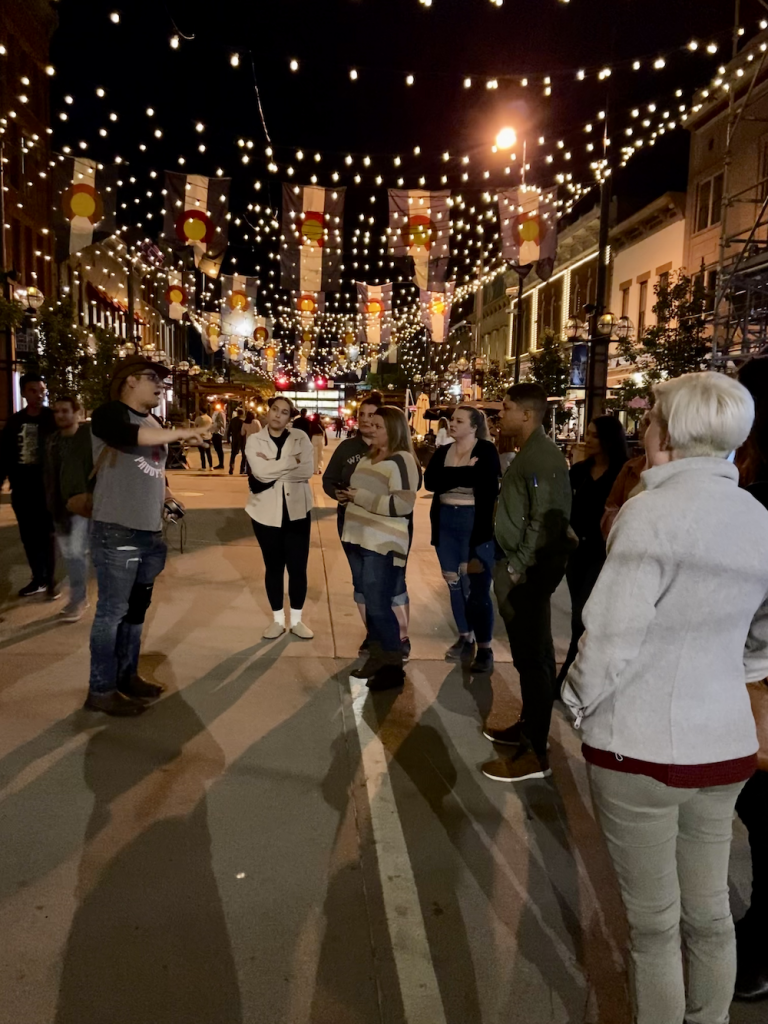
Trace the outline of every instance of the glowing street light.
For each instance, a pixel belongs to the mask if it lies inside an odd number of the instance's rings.
[[[504,127],[499,132],[496,138],[496,144],[499,150],[507,150],[512,148],[517,142],[517,135],[514,129],[510,127]]]

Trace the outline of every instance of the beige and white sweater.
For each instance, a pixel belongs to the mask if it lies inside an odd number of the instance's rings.
[[[363,457],[357,465],[348,486],[356,491],[354,501],[346,507],[342,540],[381,554],[393,553],[395,564],[404,565],[409,551],[409,518],[413,510],[419,485],[419,471],[414,457],[408,452],[399,452],[374,465],[368,456]]]

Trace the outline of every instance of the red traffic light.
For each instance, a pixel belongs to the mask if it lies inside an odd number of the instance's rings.
[[[318,389],[322,389],[326,388],[327,384],[327,380],[322,376],[318,376],[315,380],[315,385]]]
[[[289,383],[287,378],[283,376],[279,376],[281,377],[276,378],[275,383],[278,388],[285,388]]]

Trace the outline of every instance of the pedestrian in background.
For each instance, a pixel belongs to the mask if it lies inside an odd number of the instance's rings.
[[[471,672],[489,672],[493,670],[492,642],[494,618],[493,605],[490,593],[495,555],[494,516],[501,472],[498,453],[490,440],[484,412],[468,406],[459,406],[453,413],[449,429],[454,444],[439,447],[428,464],[425,474],[425,488],[434,493],[431,508],[431,543],[435,546],[443,575],[448,587],[453,616],[460,637],[446,652],[446,660],[471,662]]]
[[[438,422],[438,429],[435,442],[436,447],[452,444],[452,438],[449,431],[449,420],[445,417],[441,417]]]
[[[251,409],[246,412],[241,434],[242,432],[243,444],[251,436],[258,433],[262,430],[262,424]],[[245,464],[245,470],[241,465],[241,471],[247,471],[247,462],[245,462],[245,455],[242,456]]]
[[[0,437],[0,488],[7,478],[11,489],[11,504],[19,526],[19,532],[32,576],[31,581],[19,590],[18,597],[26,597],[45,592],[49,600],[57,599],[61,595],[55,581],[55,566],[56,560],[54,526],[47,504],[44,477],[45,448],[48,437],[54,433],[56,426],[53,411],[45,405],[46,385],[40,374],[28,373],[20,377],[20,391],[26,407],[9,417]]]
[[[301,409],[298,414],[294,419],[292,425],[292,429],[297,429],[303,431],[308,437],[310,434],[310,423],[306,409]]]
[[[754,418],[754,402],[746,389],[724,373],[693,373],[658,385],[645,443],[651,468],[643,474],[644,490],[625,504],[610,533],[606,563],[584,611],[585,633],[562,695],[580,727],[593,801],[619,881],[629,924],[633,993],[637,1024],[683,1021],[727,1022],[736,976],[736,946],[729,902],[728,869],[735,801],[756,767],[757,733],[745,683],[768,675],[768,512],[738,485],[738,470],[727,458],[747,438]],[[681,950],[681,929],[685,947],[685,970]]]
[[[372,418],[372,441],[370,450],[357,464],[347,489],[338,491],[339,500],[346,503],[342,542],[352,571],[354,590],[363,600],[370,643],[369,655],[364,666],[352,674],[353,678],[364,679],[371,690],[382,690],[402,686],[404,682],[403,651],[398,620],[393,609],[393,602],[400,592],[410,544],[411,519],[420,478],[406,419],[401,411],[392,407],[380,407]]]
[[[313,446],[314,468],[315,474],[321,474],[323,466],[323,456],[324,448],[328,443],[327,434],[319,414],[309,420],[308,435]]]
[[[162,536],[163,504],[173,497],[167,485],[165,471],[168,443],[175,440],[200,441],[200,430],[165,430],[151,411],[159,404],[169,369],[138,354],[117,363],[110,384],[110,401],[94,411],[91,423],[93,459],[96,471],[91,532],[91,554],[97,581],[98,600],[90,638],[91,664],[86,709],[118,716],[134,716],[142,713],[148,704],[162,696],[163,686],[143,680],[138,672],[141,640],[145,618],[152,599],[154,582],[165,566],[167,548]]]
[[[195,419],[194,426],[199,432],[201,440],[199,446],[201,461],[201,469],[206,470],[206,461],[209,468],[213,468],[211,449],[211,434],[212,418],[207,412],[201,411]]]
[[[497,544],[494,585],[499,611],[505,623],[515,668],[518,672],[523,705],[519,720],[507,729],[485,729],[484,735],[495,743],[510,747],[510,755],[489,762],[481,769],[488,778],[511,783],[551,775],[547,756],[548,736],[555,695],[556,666],[551,626],[551,597],[564,576],[569,551],[576,545],[569,525],[571,492],[566,459],[541,426],[548,409],[547,394],[539,384],[525,383],[512,386],[503,399],[502,428],[520,449],[503,476],[494,527]]]
[[[227,427],[226,437],[230,445],[229,475],[233,475],[234,469],[238,456],[241,455],[241,472],[245,472],[245,466],[244,447],[245,439],[242,432],[244,422],[242,409],[238,408],[235,413],[231,418]]]
[[[290,632],[303,639],[311,639],[315,634],[301,619],[308,588],[307,571],[310,543],[312,496],[309,483],[313,470],[312,446],[305,432],[289,427],[295,411],[289,399],[279,395],[270,399],[266,430],[248,435],[245,451],[250,473],[249,478],[250,495],[246,507],[265,565],[265,587],[274,618],[262,634],[265,639],[276,639],[286,631],[284,586],[286,569],[288,574],[288,593],[290,605]]]
[[[768,770],[758,770],[747,782],[736,803],[736,811],[748,831],[752,865],[752,888],[750,905],[744,917],[736,924],[737,958],[736,998],[753,1001],[768,998],[768,945],[765,938],[768,925]],[[739,372],[739,380],[753,396],[756,413],[753,428],[747,440],[737,452],[736,459],[741,486],[768,509],[768,357],[758,357],[746,362]],[[767,687],[764,680],[759,686]]]
[[[628,458],[626,438],[623,426],[616,417],[605,415],[596,418],[589,424],[586,432],[583,461],[573,464],[569,472],[572,495],[571,526],[578,540],[578,546],[570,555],[566,570],[566,577],[571,600],[571,639],[566,658],[557,679],[558,692],[577,653],[579,640],[583,633],[582,612],[605,561],[606,547],[601,525],[609,495],[618,476]]]
[[[217,405],[212,416],[211,435],[211,441],[217,456],[218,463],[214,469],[224,469],[224,456],[223,445],[226,434],[226,418],[222,409]]]
[[[641,454],[628,460],[621,469],[618,474],[606,502],[605,510],[601,522],[601,531],[604,539],[607,540],[611,528],[619,511],[630,497],[639,492],[642,488],[641,479],[642,474],[648,466],[645,451]],[[638,438],[644,450],[644,440],[649,420],[649,413],[646,412],[640,422],[638,430]]]
[[[340,415],[335,418],[335,435],[338,440],[342,437],[342,433],[344,429],[344,421],[341,415]]]
[[[57,430],[47,439],[45,475],[48,508],[53,520],[58,547],[67,567],[69,586],[69,601],[60,614],[62,621],[72,623],[79,621],[87,609],[88,555],[94,486],[91,430],[89,425],[80,422],[81,407],[76,398],[67,396],[56,399],[53,409]]]

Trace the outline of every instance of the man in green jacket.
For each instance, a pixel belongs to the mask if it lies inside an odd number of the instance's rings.
[[[74,498],[80,511],[89,513],[87,495],[92,494],[95,484],[92,474],[93,464],[90,425],[80,423],[81,406],[75,397],[63,397],[56,400],[53,409],[57,430],[48,440],[46,448],[45,475],[47,505],[53,519],[57,542],[67,566],[69,581],[69,601],[60,614],[63,622],[77,622],[87,609],[88,549],[90,526],[90,517],[79,513],[67,504]]]
[[[539,384],[525,383],[511,387],[503,401],[502,429],[511,435],[519,451],[502,478],[495,525],[497,560],[494,572],[494,586],[500,613],[506,625],[514,665],[519,674],[523,705],[519,721],[506,730],[486,729],[484,734],[495,743],[509,746],[509,754],[483,765],[482,772],[496,781],[515,782],[551,775],[547,757],[547,741],[555,692],[556,668],[551,626],[550,599],[564,575],[572,534],[569,526],[571,495],[568,466],[563,454],[545,433],[542,424],[547,411],[547,395]]]

